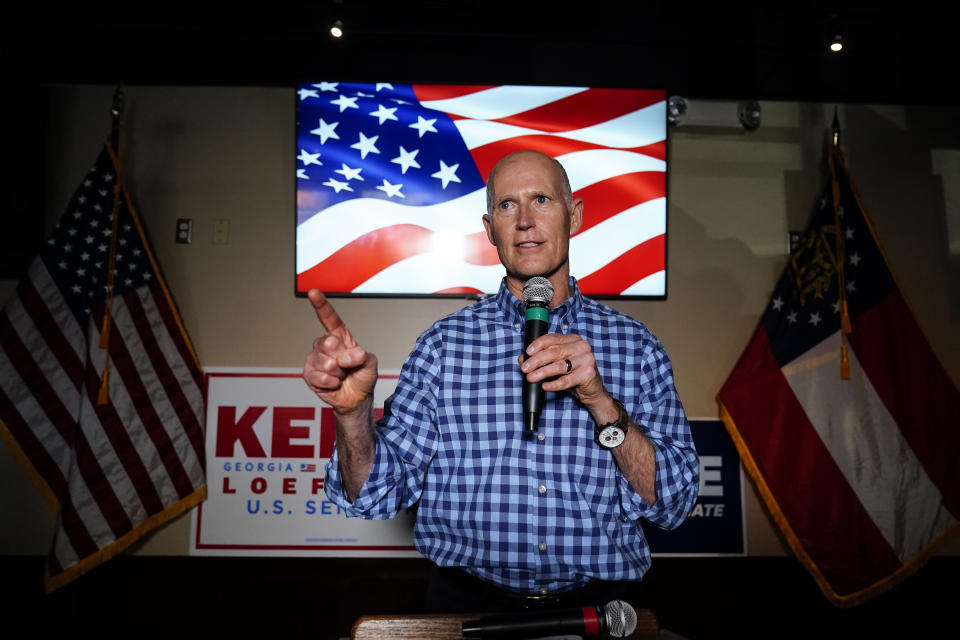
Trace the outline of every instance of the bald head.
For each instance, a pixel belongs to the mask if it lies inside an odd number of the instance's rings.
[[[502,165],[508,165],[513,161],[526,155],[540,157],[550,162],[560,178],[563,198],[568,210],[572,207],[573,203],[572,191],[566,171],[560,163],[554,158],[541,152],[533,150],[522,150],[508,154],[499,160],[489,174],[486,184],[487,213],[492,213],[495,205],[495,177]]]

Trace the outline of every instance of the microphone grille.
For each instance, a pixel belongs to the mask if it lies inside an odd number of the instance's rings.
[[[638,620],[636,612],[632,606],[626,602],[621,600],[615,600],[608,603],[604,607],[604,611],[607,624],[607,631],[611,637],[620,638],[625,637],[633,633],[636,628]]]
[[[552,285],[548,279],[541,276],[535,276],[526,281],[523,290],[523,296],[525,303],[538,302],[542,302],[548,304],[551,302],[554,295],[554,290]]]

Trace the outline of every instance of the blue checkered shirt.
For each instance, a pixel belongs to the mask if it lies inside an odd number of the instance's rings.
[[[379,520],[392,517],[401,509],[417,507],[414,541],[417,550],[441,566],[460,566],[480,578],[520,593],[554,592],[574,588],[590,580],[638,580],[650,568],[650,551],[639,522],[640,518],[666,530],[680,524],[695,504],[698,486],[698,460],[686,417],[674,387],[671,363],[658,339],[640,322],[581,295],[571,277],[572,297],[550,312],[550,332],[578,334],[590,343],[607,391],[622,403],[656,449],[656,503],[650,506],[634,491],[617,467],[611,452],[594,443],[594,422],[589,412],[567,392],[548,393],[536,437],[525,437],[522,418],[521,379],[517,358],[523,347],[524,305],[501,284],[498,294],[442,319],[421,335],[401,371],[398,384],[376,429],[376,458],[366,482],[352,504],[343,491],[336,452],[327,465],[326,493],[350,515]]]

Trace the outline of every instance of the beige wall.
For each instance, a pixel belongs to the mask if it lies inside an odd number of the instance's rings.
[[[307,301],[293,296],[294,156],[294,90],[273,88],[128,87],[124,154],[127,181],[203,366],[300,366],[318,327]],[[673,360],[678,389],[690,417],[717,417],[715,395],[752,333],[786,260],[786,232],[803,227],[821,188],[823,155],[834,105],[764,102],[762,127],[748,134],[736,129],[680,127],[671,131],[669,150],[668,300],[613,304],[647,323],[665,344]],[[851,170],[862,191],[894,270],[932,344],[955,381],[960,379],[960,342],[955,339],[960,321],[960,158],[957,110],[840,104],[838,109]],[[113,87],[60,87],[51,89],[46,218],[54,222],[109,131]],[[466,304],[463,300],[386,299],[342,299],[336,306],[361,343],[378,355],[383,368],[399,368],[418,334],[433,320]],[[0,553],[46,554],[54,519],[4,448],[0,446]],[[752,489],[746,489],[749,554],[785,553]],[[189,518],[180,517],[135,547],[135,554],[187,554]],[[194,242],[189,245],[174,244],[175,220],[181,216],[194,220]],[[229,245],[210,243],[215,219],[230,220]],[[14,283],[0,282],[0,299],[6,299]]]

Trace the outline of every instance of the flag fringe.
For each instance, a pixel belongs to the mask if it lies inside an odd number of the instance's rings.
[[[840,608],[854,607],[886,592],[913,574],[952,539],[960,536],[960,523],[956,523],[936,537],[925,549],[903,564],[897,571],[865,588],[847,595],[841,595],[834,590],[811,557],[794,531],[774,496],[727,409],[718,398],[720,417],[733,441],[743,464],[769,513],[792,551],[811,575],[818,586],[831,604]]]
[[[48,563],[45,573],[45,588],[48,593],[55,591],[123,552],[147,533],[155,528],[168,522],[179,516],[206,499],[207,487],[203,486],[191,494],[150,517],[110,544],[102,548],[98,552],[84,558],[59,573],[51,575]]]

